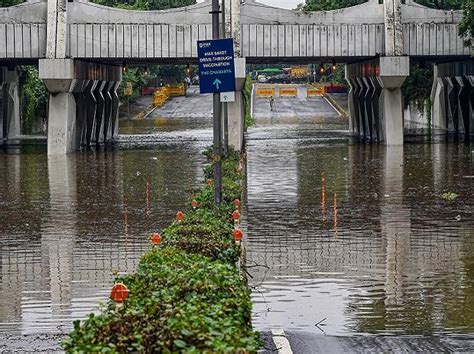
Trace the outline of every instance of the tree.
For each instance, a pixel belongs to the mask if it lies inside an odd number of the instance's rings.
[[[464,38],[467,45],[472,45],[472,38],[474,35],[474,1],[470,0],[465,0],[462,6],[463,16],[461,22],[459,26],[459,31],[460,35]],[[471,47],[471,55],[474,56],[474,48]]]
[[[181,7],[191,5],[196,3],[196,0],[130,0],[91,0],[98,4],[106,6],[138,10],[163,10],[173,8]]]
[[[24,2],[23,0],[0,0],[0,7],[7,7],[17,5]]]
[[[366,2],[365,0],[306,0],[305,3],[298,6],[298,9],[305,11],[325,11],[338,9],[356,5]]]

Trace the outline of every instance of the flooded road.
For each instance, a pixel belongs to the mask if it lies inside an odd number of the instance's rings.
[[[72,154],[67,157],[47,159],[45,147],[27,148],[23,151],[7,150],[0,153],[0,334],[5,335],[54,334],[67,333],[72,327],[72,320],[83,318],[92,311],[97,311],[99,306],[109,295],[114,274],[135,271],[139,258],[149,244],[149,236],[152,231],[160,231],[172,221],[177,210],[183,209],[192,189],[203,182],[202,167],[205,160],[202,152],[210,143],[196,131],[192,140],[184,142],[179,139],[150,143],[133,144],[141,139],[139,135],[122,135],[120,145],[113,150]]]
[[[473,165],[468,146],[452,144],[408,144],[403,148],[352,144],[337,132],[324,132],[309,126],[279,126],[259,125],[250,129],[247,138],[248,174],[247,184],[248,260],[252,277],[255,328],[262,331],[281,328],[287,331],[343,336],[358,334],[474,334],[474,192]]]
[[[324,121],[308,116],[301,120],[279,116],[277,120],[261,119],[247,134],[248,180],[243,215],[246,226],[248,263],[254,303],[253,325],[261,332],[280,327],[296,338],[295,353],[314,348],[313,335],[351,336],[357,334],[464,335],[471,339],[474,328],[474,174],[469,148],[454,144],[407,144],[404,149],[352,144],[346,134],[347,124],[326,105],[321,105]],[[178,117],[174,105],[167,112],[157,111],[148,119],[122,121],[118,147],[107,151],[77,153],[64,158],[48,159],[42,146],[0,152],[0,343],[0,350],[16,348],[47,350],[58,346],[61,336],[71,329],[73,320],[83,318],[106,300],[115,274],[133,271],[147,246],[149,234],[168,225],[178,209],[183,208],[191,189],[202,182],[203,149],[212,143],[212,127],[207,104],[192,107],[196,116]],[[340,344],[341,351],[357,345],[368,350],[390,350],[375,339],[371,341],[353,339]],[[331,352],[334,346],[318,339],[321,351]],[[24,334],[34,339],[18,344]],[[393,341],[395,348],[404,348],[401,342]],[[446,349],[442,344],[425,348]]]

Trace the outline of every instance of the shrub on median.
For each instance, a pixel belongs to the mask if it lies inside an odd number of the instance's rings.
[[[194,198],[200,203],[196,209],[189,208],[183,221],[176,221],[162,232],[162,243],[149,251],[143,256],[135,273],[116,279],[129,287],[130,295],[123,309],[118,310],[111,302],[100,316],[91,315],[81,324],[75,322],[73,331],[64,343],[64,348],[71,352],[123,352],[128,351],[151,352],[236,352],[254,352],[259,348],[258,335],[252,331],[250,291],[245,285],[235,264],[240,256],[240,248],[233,240],[232,201],[240,196],[239,154],[231,151],[223,162],[223,204],[217,208],[213,202],[213,185],[207,185]]]

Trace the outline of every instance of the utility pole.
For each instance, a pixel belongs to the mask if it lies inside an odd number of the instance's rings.
[[[227,102],[223,102],[225,103],[222,103],[222,108],[224,132],[224,154],[227,155],[228,149],[228,109]],[[221,0],[222,7],[221,8],[222,13],[221,34],[221,38],[223,39],[227,37],[226,34],[226,22],[225,5],[225,1],[227,0]]]
[[[220,111],[220,93],[213,93],[213,152],[214,174],[214,198],[215,204],[220,205],[222,200],[222,165],[221,161],[222,153],[222,121]],[[219,0],[212,0],[212,35],[214,40],[219,39]]]

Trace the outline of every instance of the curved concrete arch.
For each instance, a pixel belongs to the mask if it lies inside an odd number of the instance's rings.
[[[163,10],[146,11],[115,8],[104,6],[90,2],[81,2],[76,1],[68,3],[67,11],[70,23],[83,24],[97,23],[104,24],[189,24],[194,23],[198,24],[205,23],[210,23],[211,0],[205,2],[183,7]]]
[[[41,1],[39,2],[27,2],[13,6],[8,7],[0,8],[0,13],[1,23],[15,23],[19,24],[28,23],[39,23],[46,24],[47,20],[47,1]]]
[[[384,19],[383,4],[379,4],[377,0],[371,0],[362,4],[340,9],[325,11],[317,11],[305,12],[285,9],[274,7],[252,0],[248,0],[242,5],[241,16],[241,24],[254,24],[257,22],[263,24],[354,24],[383,23]]]

